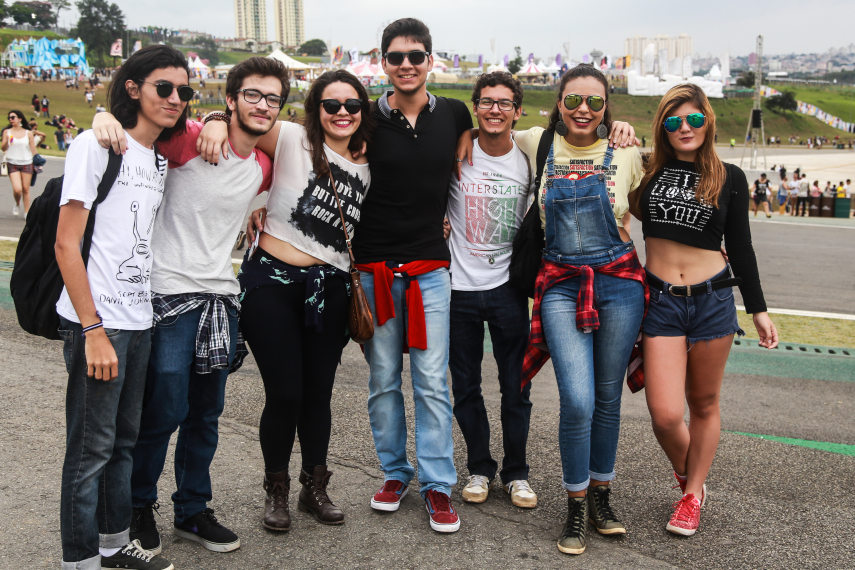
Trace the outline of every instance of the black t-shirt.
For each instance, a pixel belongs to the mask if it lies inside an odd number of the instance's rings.
[[[399,110],[389,108],[384,95],[371,109],[376,125],[368,151],[371,179],[371,189],[363,203],[360,222],[353,243],[355,259],[359,264],[386,261],[405,263],[420,260],[450,260],[450,254],[443,236],[443,221],[446,212],[449,184],[454,163],[457,140],[464,131],[472,127],[471,115],[463,101],[430,95],[430,101],[420,113],[415,125],[411,125]]]
[[[743,279],[739,288],[748,313],[765,312],[766,306],[760,282],[756,258],[751,239],[748,215],[749,191],[744,171],[726,163],[727,179],[718,199],[718,207],[699,202],[695,197],[699,176],[693,163],[673,160],[654,176],[648,185],[641,192],[640,207],[642,214],[642,229],[645,239],[649,237],[665,239],[686,245],[712,251],[719,251],[724,238],[728,256],[734,275]]]
[[[769,183],[768,179],[764,180],[757,179],[759,180],[755,180],[755,197],[761,198],[767,195]]]

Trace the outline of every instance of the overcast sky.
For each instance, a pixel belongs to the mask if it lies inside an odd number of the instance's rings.
[[[435,50],[455,50],[461,54],[482,53],[491,60],[490,38],[495,38],[498,58],[513,53],[513,46],[521,46],[524,58],[530,52],[541,58],[564,52],[563,43],[569,42],[571,58],[576,59],[595,48],[614,56],[623,55],[623,40],[636,34],[646,35],[687,33],[692,36],[696,53],[718,55],[727,50],[734,56],[754,52],[757,34],[764,34],[766,53],[778,54],[822,52],[855,42],[855,0],[824,0],[820,3],[800,0],[720,0],[704,4],[674,0],[621,0],[581,2],[533,0],[435,0],[428,2],[404,2],[389,0],[304,0],[306,37],[322,39],[333,46],[343,45],[346,50],[357,46],[362,52],[379,46],[379,31],[386,23],[401,17],[421,18],[431,29]],[[234,0],[116,0],[131,27],[158,26],[204,31],[222,37],[234,37]],[[268,37],[273,40],[273,0],[267,0]],[[72,10],[61,14],[61,24],[74,25],[78,14]],[[813,8],[822,10],[812,15]]]

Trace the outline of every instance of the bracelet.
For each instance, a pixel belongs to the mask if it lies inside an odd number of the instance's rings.
[[[216,120],[223,121],[230,125],[230,118],[228,114],[224,112],[220,111],[214,111],[207,114],[202,122],[205,124],[212,120]]]
[[[99,322],[93,325],[86,327],[82,329],[82,336],[86,337],[86,333],[90,331],[104,326],[102,318],[100,312],[96,311],[96,316],[99,318]]]

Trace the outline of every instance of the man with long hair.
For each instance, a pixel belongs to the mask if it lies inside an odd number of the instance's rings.
[[[57,305],[69,378],[66,401],[67,439],[62,481],[60,520],[64,570],[95,570],[112,567],[141,570],[172,570],[170,562],[144,551],[137,541],[130,541],[132,448],[138,433],[151,341],[152,306],[150,300],[151,248],[155,220],[163,195],[166,170],[155,149],[156,140],[164,142],[186,127],[186,102],[181,90],[189,87],[189,70],[183,54],[168,46],[156,45],[139,50],[119,68],[109,89],[111,109],[128,134],[128,147],[119,172],[106,198],[99,204],[87,265],[83,260],[80,246],[101,180],[110,163],[107,150],[101,148],[92,130],[84,133],[76,141],[66,160],[56,243],[56,257],[65,285]]]
[[[215,164],[204,161],[196,142],[204,124],[190,120],[185,131],[159,147],[169,162],[169,178],[164,196],[164,211],[157,218],[152,246],[155,256],[151,274],[154,327],[139,437],[134,448],[131,482],[133,506],[131,537],[139,540],[144,550],[160,553],[162,546],[154,515],[158,499],[157,484],[163,470],[171,435],[178,429],[175,459],[177,489],[173,494],[175,535],[200,543],[213,552],[227,552],[240,548],[240,537],[217,521],[208,503],[212,498],[210,467],[218,445],[218,420],[224,408],[226,380],[231,369],[238,367],[246,351],[238,332],[240,290],[231,263],[232,246],[250,204],[257,194],[268,189],[272,178],[272,160],[255,148],[260,137],[272,129],[289,92],[289,71],[280,61],[254,56],[231,68],[226,83],[227,112],[210,116],[227,122],[231,158]],[[109,113],[100,113],[92,124],[105,143],[121,140],[122,132]]]
[[[449,341],[450,255],[442,235],[456,142],[460,134],[472,127],[471,116],[462,102],[435,96],[426,90],[427,76],[433,64],[432,41],[428,27],[418,19],[404,18],[387,25],[382,35],[383,67],[395,89],[380,96],[372,112],[378,125],[372,138],[370,167],[373,186],[363,205],[359,230],[354,242],[355,257],[363,274],[362,282],[377,323],[373,339],[365,344],[365,356],[370,368],[368,408],[375,445],[386,481],[370,502],[376,510],[396,511],[415,473],[406,453],[407,429],[402,390],[403,350],[409,350],[416,411],[415,428],[420,490],[430,516],[430,527],[439,532],[455,532],[461,523],[449,497],[457,476],[453,461],[452,412],[446,380]]]

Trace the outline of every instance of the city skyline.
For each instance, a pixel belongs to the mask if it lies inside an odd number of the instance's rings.
[[[278,42],[284,46],[297,46],[301,45],[306,41],[303,0],[274,0],[274,35],[272,39]]]
[[[266,41],[267,37],[266,4],[265,0],[233,0],[234,4],[234,22],[235,38],[244,39],[253,39],[257,41]]]

